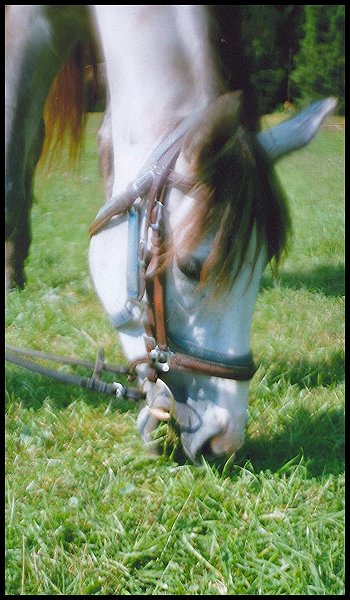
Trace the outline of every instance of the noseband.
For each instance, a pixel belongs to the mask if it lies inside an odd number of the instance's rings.
[[[231,357],[191,345],[184,351],[180,343],[172,341],[167,334],[165,322],[164,277],[160,268],[165,242],[164,203],[167,190],[172,186],[187,194],[194,194],[199,184],[198,180],[178,174],[173,168],[179,156],[184,137],[198,119],[198,115],[186,119],[158,146],[134,182],[107,207],[101,211],[89,229],[90,236],[95,235],[110,223],[112,217],[128,214],[128,298],[124,308],[113,318],[113,324],[117,328],[132,321],[143,319],[146,354],[132,362],[131,370],[135,370],[136,365],[147,364],[147,377],[151,382],[171,370],[189,371],[211,376],[242,381],[247,381],[252,378],[256,370],[251,353],[241,357]],[[139,199],[146,200],[146,210],[142,225],[140,225],[141,213]]]

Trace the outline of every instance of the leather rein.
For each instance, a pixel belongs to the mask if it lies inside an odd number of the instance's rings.
[[[147,364],[147,379],[155,382],[158,376],[171,370],[190,371],[211,376],[242,381],[249,381],[257,371],[251,353],[241,357],[228,357],[223,354],[191,346],[191,352],[183,351],[182,347],[174,349],[175,344],[168,338],[166,326],[164,276],[161,269],[161,262],[166,246],[164,215],[166,194],[170,187],[176,187],[186,194],[194,194],[199,185],[198,180],[180,175],[173,168],[180,153],[183,139],[189,128],[179,124],[183,131],[177,136],[174,132],[161,144],[161,151],[155,161],[149,160],[146,164],[151,163],[151,167],[142,171],[140,176],[109,206],[103,210],[89,228],[90,237],[97,234],[109,223],[112,217],[129,213],[129,237],[136,238],[130,235],[130,220],[134,218],[139,206],[135,204],[138,199],[146,200],[146,219],[141,236],[137,241],[138,281],[137,285],[138,293],[132,293],[120,315],[113,324],[117,327],[129,320],[140,318],[143,314],[143,322],[145,333],[146,354],[128,365],[131,371],[138,365]],[[135,268],[131,268],[134,277]],[[146,304],[144,300],[145,293],[147,297]],[[152,235],[148,241],[149,231]]]

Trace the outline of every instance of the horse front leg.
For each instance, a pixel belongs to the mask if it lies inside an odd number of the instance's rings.
[[[6,293],[16,288],[23,289],[26,282],[25,272],[24,268],[25,260],[28,254],[31,241],[30,228],[30,214],[29,211],[25,214],[25,219],[21,221],[14,231],[12,237],[5,242],[5,289]]]
[[[16,217],[16,224],[11,229],[11,235],[5,240],[5,283],[6,291],[19,287],[21,290],[24,286],[26,281],[24,265],[28,255],[32,237],[31,234],[31,212],[33,201],[33,189],[35,169],[40,158],[42,151],[45,133],[45,128],[44,121],[41,120],[38,130],[28,157],[28,164],[24,181],[23,197],[21,200],[21,208]]]

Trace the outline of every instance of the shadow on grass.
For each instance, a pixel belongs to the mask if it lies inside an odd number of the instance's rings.
[[[333,296],[335,297],[344,296],[345,292],[345,272],[344,265],[324,265],[310,270],[295,272],[283,272],[282,270],[277,279],[278,283],[283,287],[295,290],[305,289],[311,292],[315,292],[322,293],[327,296]],[[266,273],[262,278],[261,289],[269,289],[274,286],[274,279],[270,274]]]
[[[295,466],[301,460],[306,470],[305,474],[306,478],[326,476],[330,474],[337,475],[344,472],[345,464],[344,430],[345,421],[343,408],[324,407],[312,412],[308,408],[306,398],[304,407],[292,407],[289,413],[282,417],[276,416],[276,433],[271,432],[271,426],[266,434],[247,435],[243,447],[238,451],[231,464],[224,459],[215,459],[205,456],[206,460],[215,466],[219,473],[235,478],[242,468],[249,462],[254,472],[265,471],[287,473],[294,470]],[[261,361],[261,365],[266,368],[263,380],[264,388],[271,389],[281,381],[284,389],[289,386],[298,386],[299,390],[320,388],[333,389],[345,380],[344,353],[340,351],[332,354],[327,360],[311,361],[304,360],[295,362],[289,361],[273,364]],[[276,412],[276,397],[272,409]],[[260,403],[258,398],[256,404]]]
[[[296,385],[301,389],[310,389],[322,386],[328,387],[340,384],[344,381],[345,375],[345,360],[343,351],[336,351],[323,360],[310,361],[306,360],[290,361],[272,363],[264,360],[260,360],[260,366],[267,370],[264,376],[264,385],[270,387],[277,382],[282,379],[291,385]]]
[[[288,416],[275,434],[268,433],[264,435],[252,436],[247,435],[244,444],[233,459],[216,458],[205,453],[204,458],[220,476],[229,477],[233,480],[240,476],[242,468],[246,468],[257,474],[261,472],[279,474],[292,475],[296,467],[301,463],[304,479],[321,478],[331,475],[336,476],[344,472],[345,466],[344,414],[342,409],[334,409],[321,411],[316,414],[311,414],[305,407]],[[172,457],[179,465],[191,464],[179,445]]]
[[[343,408],[326,407],[313,412],[309,412],[306,397],[305,406],[292,409],[286,416],[284,422],[278,424],[278,431],[274,434],[261,434],[257,437],[247,437],[244,445],[237,455],[236,464],[243,466],[245,462],[250,461],[256,472],[267,469],[274,472],[283,471],[284,465],[296,457],[303,458],[303,464],[307,464],[307,472],[310,477],[317,477],[323,474],[338,474],[344,470],[345,463],[344,448],[344,426],[345,422]],[[300,390],[307,389],[311,390],[319,387],[332,389],[344,381],[345,373],[343,351],[335,352],[326,360],[314,361],[280,362],[275,365],[267,364],[264,379],[264,386],[270,388],[279,381],[284,380],[284,385],[298,386]]]
[[[294,465],[302,458],[307,470],[306,477],[318,477],[331,474],[336,475],[343,472],[345,467],[344,426],[344,414],[342,409],[335,409],[320,411],[316,414],[312,414],[305,408],[301,408],[292,415],[288,415],[283,426],[273,435],[261,435],[257,437],[247,437],[244,445],[237,455],[234,461],[236,465],[243,466],[249,461],[252,465],[255,472],[266,470],[273,472],[288,472],[287,464],[295,458]]]

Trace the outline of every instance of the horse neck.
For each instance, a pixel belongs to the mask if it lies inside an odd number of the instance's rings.
[[[109,81],[114,154],[115,181],[113,193],[118,194],[132,180],[159,142],[185,117],[207,106],[219,93],[220,84],[210,40],[210,20],[206,6],[147,5],[143,6],[96,6],[96,15],[107,66],[107,75]]]

